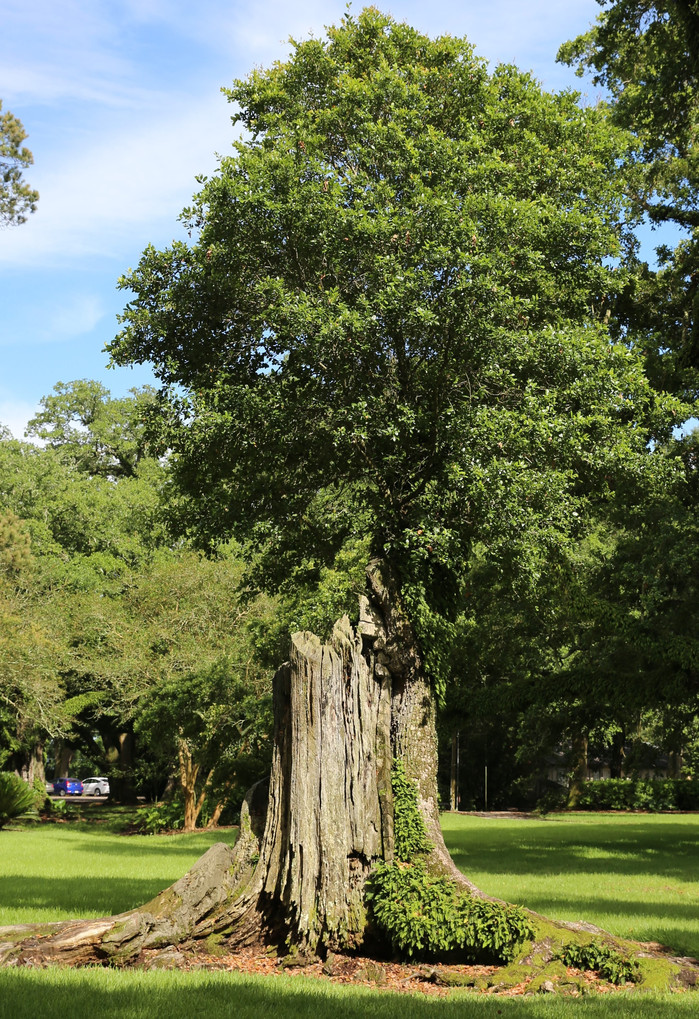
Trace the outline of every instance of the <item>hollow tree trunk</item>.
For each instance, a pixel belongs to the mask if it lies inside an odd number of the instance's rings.
[[[446,849],[439,825],[437,793],[437,751],[434,695],[423,674],[416,642],[389,577],[377,565],[369,570],[369,597],[360,600],[360,623],[354,629],[346,616],[338,622],[327,645],[307,631],[293,635],[290,661],[279,669],[274,680],[274,751],[270,779],[249,790],[242,809],[240,836],[234,850],[222,843],[213,846],[185,876],[146,905],[112,918],[0,929],[0,963],[35,965],[49,961],[130,963],[145,951],[222,933],[230,950],[259,942],[290,945],[301,954],[358,948],[366,937],[365,884],[378,860],[392,861],[394,845],[391,770],[393,757],[401,759],[406,774],[416,782],[419,806],[433,847],[426,863],[433,871],[450,876],[476,894],[480,892],[456,869]],[[570,925],[546,923],[546,951],[551,959],[550,939],[557,926],[570,931]]]

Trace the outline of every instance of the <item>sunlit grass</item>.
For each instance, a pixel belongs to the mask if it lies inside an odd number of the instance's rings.
[[[587,919],[616,933],[668,943],[677,952],[699,955],[699,815],[555,815],[545,820],[485,819],[454,815],[442,817],[446,840],[459,866],[486,891],[561,918]],[[94,969],[0,970],[0,1019],[60,1019],[77,1016],[155,1019],[183,1015],[245,1019],[270,1015],[340,1019],[431,1019],[489,1019],[509,1015],[530,1019],[623,1019],[667,1019],[697,1014],[699,995],[619,995],[568,1001],[553,996],[511,999],[456,992],[449,998],[399,995],[366,987],[339,986],[298,976],[256,977],[220,972],[151,972]],[[131,836],[116,834],[125,821],[123,811],[94,811],[90,821],[34,826],[0,832],[0,924],[98,916],[122,911],[145,901],[183,874],[214,841],[234,841],[236,830],[169,836]],[[70,804],[70,814],[92,815],[81,806]]]
[[[84,969],[80,970],[0,970],[0,1019],[62,1019],[88,1016],[92,1019],[168,1019],[179,1016],[204,1016],[208,1019],[255,1019],[271,1015],[291,1019],[312,1016],[316,1019],[489,1019],[499,1016],[523,1019],[608,1019],[664,1019],[696,1015],[695,995],[619,995],[568,1001],[556,997],[506,998],[456,993],[448,999],[373,990],[365,987],[340,986],[299,976],[248,977],[230,973],[181,972],[149,972]]]
[[[80,917],[92,918],[121,912],[147,901],[182,875],[216,841],[234,841],[237,831],[232,829],[167,836],[120,835],[94,824],[45,824],[0,831],[0,925],[63,920]]]
[[[644,941],[659,941],[680,954],[699,956],[699,815],[590,814],[550,815],[545,819],[495,819],[446,814],[441,818],[446,842],[458,866],[484,891],[523,904],[555,918],[589,921],[614,933]]]

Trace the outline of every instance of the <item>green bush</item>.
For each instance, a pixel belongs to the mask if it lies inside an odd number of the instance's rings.
[[[638,964],[626,958],[620,953],[598,941],[593,941],[583,945],[573,943],[564,945],[559,957],[565,965],[584,970],[597,971],[601,977],[616,985],[637,981],[639,977],[639,969]]]
[[[27,815],[35,811],[35,797],[34,790],[24,781],[15,774],[7,772],[0,772],[0,828],[4,827],[7,821]]]
[[[158,803],[140,808],[136,811],[134,824],[137,830],[150,834],[156,834],[162,831],[181,829],[184,825],[184,805],[180,800],[176,799],[166,803]]]
[[[699,809],[699,781],[693,780],[659,778],[657,779],[607,779],[585,782],[578,803],[578,809],[601,810],[637,810],[658,811]]]
[[[532,937],[533,933],[525,911],[520,907],[478,898],[465,892],[449,879],[429,874],[422,861],[409,865],[379,863],[371,879],[367,897],[373,921],[389,938],[394,949],[405,955],[442,956],[456,952],[475,963],[506,963],[513,959],[517,944]]]

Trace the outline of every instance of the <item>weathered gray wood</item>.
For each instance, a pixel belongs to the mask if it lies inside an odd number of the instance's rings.
[[[187,875],[151,903],[125,914],[90,924],[79,922],[50,931],[0,930],[0,941],[12,942],[4,961],[35,962],[42,956],[69,961],[129,961],[145,949],[225,930],[232,945],[244,945],[260,938],[285,941],[312,953],[322,946],[334,949],[359,946],[365,932],[364,885],[377,859],[392,859],[393,826],[391,786],[393,674],[379,663],[371,644],[384,639],[379,615],[370,636],[351,626],[348,617],[339,620],[327,645],[308,632],[293,635],[290,661],[278,671],[274,681],[275,724],[274,751],[266,809],[261,809],[258,795],[251,791],[243,811],[240,840],[233,851],[221,844],[209,850]]]

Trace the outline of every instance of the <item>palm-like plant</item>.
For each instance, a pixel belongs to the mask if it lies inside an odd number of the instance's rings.
[[[35,805],[34,792],[30,786],[15,774],[7,772],[0,772],[0,830],[9,820],[25,815],[33,810]]]

